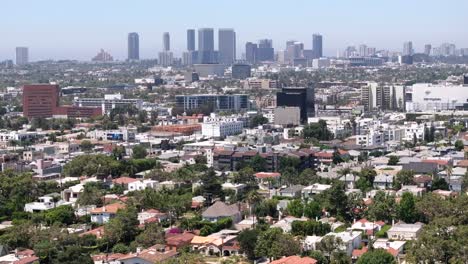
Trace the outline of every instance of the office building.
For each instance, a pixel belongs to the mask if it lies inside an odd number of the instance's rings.
[[[19,66],[28,64],[29,62],[29,60],[28,47],[17,47],[16,50],[16,65],[20,65]]]
[[[331,63],[329,58],[315,58],[317,59],[313,59],[312,63],[312,67],[315,69],[320,69],[330,67]]]
[[[198,73],[200,77],[220,76],[224,76],[225,70],[226,70],[226,66],[222,64],[193,64],[193,69]]]
[[[182,57],[182,61],[183,65],[190,66],[197,63],[198,62],[198,58],[197,56],[198,52],[196,51],[185,51],[187,52],[183,52]]]
[[[170,51],[170,36],[169,32],[165,32],[163,35],[163,51]]]
[[[210,64],[217,63],[217,57],[214,48],[214,32],[212,28],[202,28],[198,30],[198,56],[199,64]]]
[[[93,107],[100,108],[104,114],[108,114],[112,111],[110,110],[121,107],[134,107],[139,110],[142,108],[143,100],[139,99],[125,99],[122,94],[107,94],[102,98],[84,98],[74,97],[74,105],[80,107]]]
[[[232,110],[234,111],[247,110],[249,106],[248,95],[242,94],[223,95],[209,94],[200,94],[196,95],[176,95],[176,106],[184,110],[185,111],[193,109],[199,109],[206,106],[212,107],[213,111],[227,111]]]
[[[464,110],[468,110],[468,90],[466,86],[462,85],[444,85],[438,84],[418,83],[406,88],[406,98],[409,98],[406,102],[406,110],[410,112],[425,111],[430,111],[453,110],[457,109]]]
[[[398,59],[399,64],[403,65],[404,64],[409,65],[413,64],[413,56],[411,55],[406,55],[402,56],[399,56]]]
[[[219,63],[222,64],[227,65],[231,65],[236,59],[236,34],[234,30],[232,29],[219,29],[218,34],[218,49]]]
[[[363,44],[359,46],[359,55],[362,57],[367,57],[368,55],[367,53],[368,49],[367,45]]]
[[[193,29],[188,29],[187,32],[187,50],[190,51],[195,51],[195,30]]]
[[[42,85],[27,85],[23,86],[23,115],[28,118],[43,118],[52,117],[54,113],[59,106],[59,101],[60,89],[58,85],[40,84]]]
[[[101,115],[101,112],[99,108],[87,107],[65,106],[59,106],[60,90],[59,85],[41,84],[36,85],[27,85],[23,86],[23,115],[28,118],[32,118],[67,117],[74,118],[89,117]]]
[[[303,58],[303,56],[304,44],[301,42],[299,42],[291,40],[292,41],[287,41],[286,46],[286,59],[287,63],[292,64],[294,64],[294,60],[297,59]]]
[[[289,126],[295,126],[299,125],[301,121],[300,116],[300,109],[299,107],[295,107],[279,106],[281,107],[276,107],[274,110],[274,124],[276,125]]]
[[[242,80],[251,77],[251,65],[243,63],[237,63],[232,65],[232,79],[240,79]]]
[[[407,41],[409,42],[404,42],[402,55],[405,56],[409,56],[413,55],[414,51],[413,49],[413,45],[411,41]]]
[[[313,38],[313,49],[315,57],[315,58],[319,58],[323,57],[323,40],[322,35],[318,34],[314,34],[312,38]]]
[[[246,61],[252,64],[254,64],[258,61],[256,60],[257,54],[257,44],[251,42],[247,42],[245,48]]]
[[[113,61],[113,57],[107,52],[103,49],[101,49],[99,53],[94,57],[93,56],[92,61],[97,62],[109,62]]]
[[[272,41],[271,39],[261,39],[260,41],[259,39],[256,55],[256,60],[260,62],[269,61],[274,61],[274,50],[273,46]]]
[[[244,121],[234,116],[230,117],[218,116],[212,113],[211,116],[205,116],[202,125],[202,135],[210,138],[214,137],[215,138],[225,138],[226,136],[239,134],[242,132],[244,125]]]
[[[426,44],[424,48],[424,54],[429,56],[431,53],[432,49],[432,45],[430,44]]]
[[[380,110],[384,111],[388,110],[397,111],[405,111],[405,87],[401,85],[383,85],[373,82],[361,88],[361,103],[364,107],[364,111],[369,111]]]
[[[281,91],[277,92],[277,107],[284,107],[282,106],[291,107],[300,107],[300,115],[301,123],[306,123],[308,118],[315,116],[315,104],[314,87],[285,87]]]
[[[133,32],[128,34],[128,60],[132,61],[135,60],[139,60],[139,37],[138,33]]]
[[[163,35],[163,51],[159,53],[159,57],[158,55],[159,61],[159,65],[166,67],[171,66],[173,63],[173,54],[170,50],[170,36],[168,32],[165,32]]]
[[[382,58],[370,57],[351,57],[348,59],[350,63],[350,66],[379,66],[383,65],[384,61]]]

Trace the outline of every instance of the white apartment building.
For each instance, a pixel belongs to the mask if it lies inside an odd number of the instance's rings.
[[[216,138],[223,138],[227,136],[240,134],[242,132],[244,125],[244,121],[239,119],[240,118],[236,116],[224,117],[218,116],[212,113],[210,117],[204,117],[204,120],[202,124],[202,135],[211,138],[215,137]]]
[[[433,84],[423,83],[420,83],[407,87],[406,91],[407,97],[412,99],[406,102],[406,110],[410,112],[431,111],[452,110],[460,108],[463,109],[468,103],[468,87],[461,85]]]
[[[133,106],[138,109],[142,109],[143,99],[125,99],[122,94],[107,94],[102,98],[84,98],[74,97],[74,105],[81,107],[101,107],[102,113],[109,114],[112,109],[120,107]]]

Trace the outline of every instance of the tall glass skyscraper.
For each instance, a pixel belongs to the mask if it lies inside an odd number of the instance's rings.
[[[166,51],[170,51],[170,36],[169,32],[165,32],[163,35],[163,50]]]
[[[213,28],[200,28],[198,31],[198,59],[200,64],[210,64],[217,63],[216,54],[214,48],[214,33]]]
[[[233,64],[236,59],[236,34],[234,30],[232,29],[219,29],[218,34],[218,42],[219,62],[220,64],[229,65]]]
[[[323,44],[322,35],[318,34],[313,34],[313,41],[312,39],[314,57],[317,58],[319,58],[323,57]]]
[[[188,29],[187,32],[187,50],[190,51],[195,51],[195,30],[193,29]]]
[[[16,65],[24,65],[29,63],[29,60],[28,47],[17,47],[16,50]]]
[[[128,34],[128,60],[139,60],[139,37],[138,33],[134,32]]]

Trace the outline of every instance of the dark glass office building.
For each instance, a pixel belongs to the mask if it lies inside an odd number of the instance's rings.
[[[313,37],[313,48],[314,56],[315,58],[319,58],[323,57],[323,44],[322,35],[318,34],[314,34]]]
[[[237,63],[232,65],[232,78],[235,79],[240,79],[242,80],[251,77],[251,65],[242,63]]]
[[[274,61],[274,50],[271,39],[260,39],[258,43],[258,47],[256,56],[256,60],[259,61]]]
[[[128,34],[128,60],[139,60],[139,37],[138,33],[133,32]]]
[[[236,59],[236,34],[234,30],[232,29],[219,29],[218,34],[218,49],[219,63],[226,65],[232,65]]]
[[[212,28],[202,28],[198,30],[198,59],[200,64],[212,64],[217,63],[217,54],[214,49],[214,32]]]
[[[188,29],[187,32],[187,50],[190,51],[195,51],[195,30],[193,29]]]
[[[300,107],[300,118],[302,123],[307,123],[307,118],[315,116],[315,104],[314,102],[315,98],[313,85],[306,88],[304,87],[288,87],[284,88],[279,92],[277,94],[277,106]]]
[[[252,64],[254,64],[256,63],[257,51],[257,44],[251,42],[247,42],[245,47],[246,51],[245,50],[246,57],[246,61]]]

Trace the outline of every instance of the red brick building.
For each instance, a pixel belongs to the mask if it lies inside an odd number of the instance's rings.
[[[27,85],[23,86],[23,115],[28,118],[46,118],[56,116],[66,116],[71,118],[90,117],[102,115],[102,112],[101,108],[80,107],[74,106],[60,106],[59,102],[60,100],[60,89],[58,85],[42,84],[37,84],[35,85]]]

